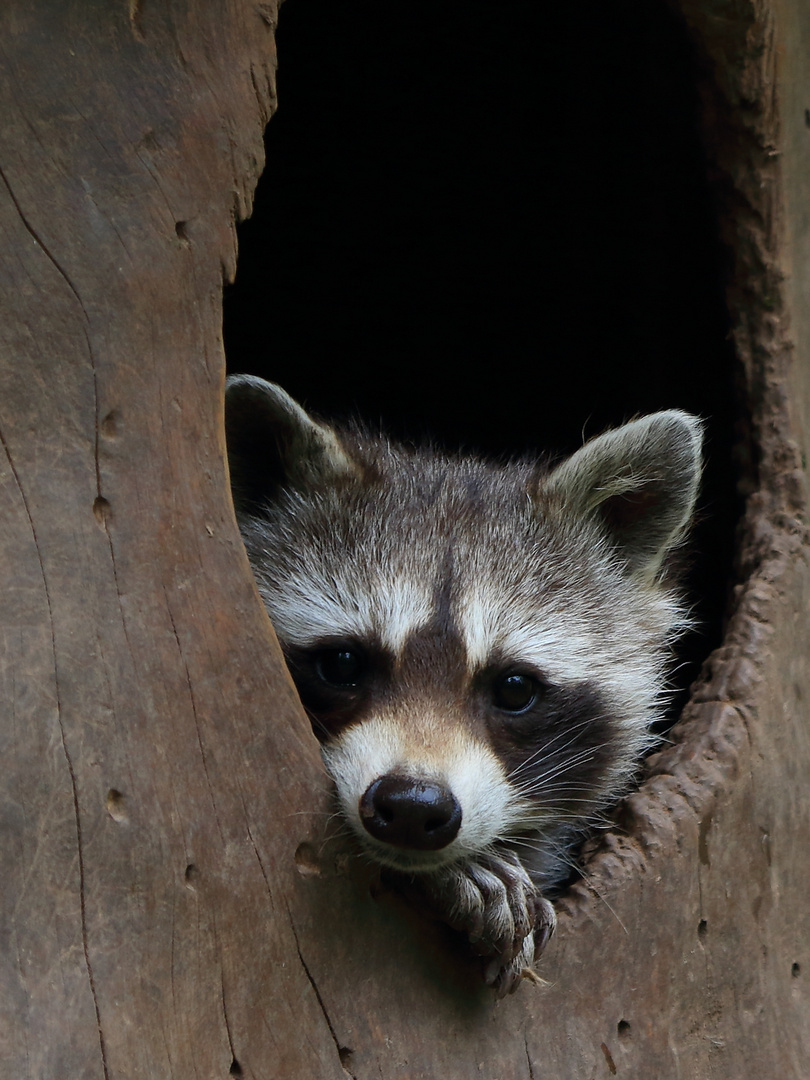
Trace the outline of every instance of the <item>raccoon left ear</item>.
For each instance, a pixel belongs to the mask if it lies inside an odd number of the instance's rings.
[[[701,468],[702,425],[700,419],[678,410],[669,410],[643,417],[593,439],[554,470],[543,485],[544,491],[561,500],[566,508],[598,521],[633,573],[649,581],[658,573],[666,553],[680,538],[692,516],[697,495]]]
[[[232,487],[237,508],[261,505],[271,499],[280,486],[291,485],[302,487],[351,475],[357,469],[343,448],[337,435],[329,426],[314,419],[280,387],[255,376],[237,375],[227,378],[225,396],[225,427]]]

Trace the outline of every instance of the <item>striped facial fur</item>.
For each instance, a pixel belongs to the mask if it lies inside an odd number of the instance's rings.
[[[239,521],[254,573],[335,785],[343,813],[365,851],[379,863],[414,880],[446,921],[466,933],[485,960],[485,978],[501,992],[513,989],[554,928],[553,910],[542,894],[566,877],[572,843],[590,819],[623,792],[650,742],[650,724],[660,717],[672,638],[686,625],[683,609],[662,570],[667,554],[683,535],[693,510],[700,470],[700,424],[677,410],[652,415],[596,438],[553,470],[525,461],[502,465],[394,445],[359,429],[333,430],[307,414],[279,388],[252,377],[236,376],[228,381],[226,416],[232,482]]]

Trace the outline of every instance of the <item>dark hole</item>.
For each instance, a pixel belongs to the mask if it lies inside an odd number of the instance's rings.
[[[707,931],[707,920],[701,919],[698,925],[698,932],[699,936],[704,937]]]
[[[234,1058],[232,1061],[229,1072],[229,1076],[240,1078],[244,1075],[241,1067],[237,1060]]]
[[[617,1034],[620,1039],[625,1039],[630,1037],[631,1033],[631,1024],[625,1020],[620,1020],[617,1026]]]
[[[687,581],[699,628],[683,648],[677,679],[682,689],[673,716],[704,658],[720,641],[738,509],[731,452],[735,412],[734,365],[723,293],[724,268],[699,132],[696,62],[684,24],[665,1],[544,5],[522,0],[494,6],[486,0],[448,0],[441,4],[361,0],[285,0],[278,25],[278,111],[266,129],[267,166],[257,190],[253,217],[241,227],[237,284],[225,291],[224,332],[230,368],[270,377],[311,408],[331,416],[355,413],[401,437],[429,435],[439,443],[497,454],[542,449],[567,452],[581,444],[582,436],[658,408],[683,407],[707,419],[709,441],[701,517],[691,547],[700,554]]]
[[[800,964],[797,962],[793,962],[791,969],[791,974],[793,978],[798,978],[801,972]]]

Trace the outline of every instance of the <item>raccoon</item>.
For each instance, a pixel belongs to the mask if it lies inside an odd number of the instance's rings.
[[[226,383],[226,424],[234,501],[248,556],[345,816],[366,854],[420,892],[442,919],[464,935],[482,962],[483,979],[503,995],[531,970],[556,925],[548,895],[569,875],[572,847],[588,823],[624,792],[651,740],[650,725],[661,718],[672,641],[689,624],[682,601],[667,579],[665,559],[689,526],[699,485],[702,423],[683,411],[660,411],[598,436],[554,468],[527,459],[503,464],[392,443],[357,426],[334,428],[310,416],[282,388],[243,374]]]

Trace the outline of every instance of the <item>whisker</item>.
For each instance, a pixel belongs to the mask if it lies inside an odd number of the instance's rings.
[[[597,752],[607,746],[607,742],[592,747],[588,747],[572,757],[559,763],[554,767],[537,777],[533,777],[532,781],[534,785],[541,784],[547,777],[555,777],[561,775],[582,763],[593,759]]]
[[[543,760],[543,755],[550,756],[550,752],[559,739],[570,735],[569,741],[554,749],[554,754],[559,753],[576,741],[577,734],[592,724],[607,718],[607,713],[586,719],[566,729],[553,738],[545,743],[533,754],[514,769],[510,774],[510,780],[516,777],[524,770]]]

